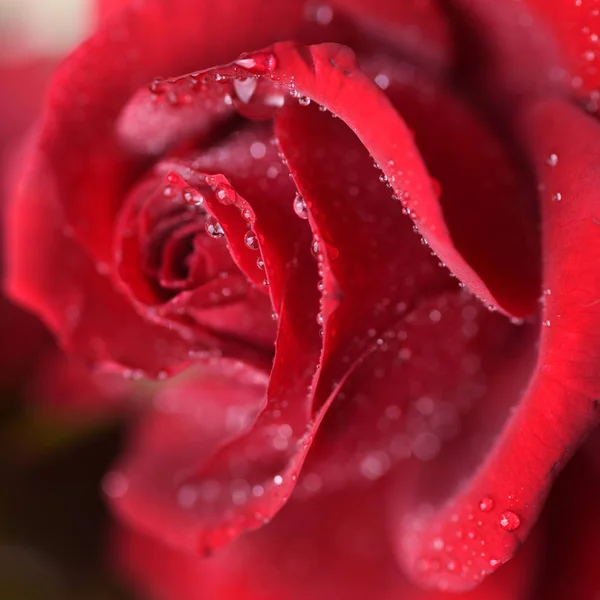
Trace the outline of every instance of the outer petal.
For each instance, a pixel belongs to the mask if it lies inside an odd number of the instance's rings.
[[[495,110],[503,114],[510,105],[509,98],[513,101],[531,94],[567,91],[567,73],[557,44],[551,32],[529,7],[530,2],[515,2],[511,0],[501,0],[497,2],[489,2],[485,0],[441,0],[440,5],[444,8],[449,22],[453,26],[455,45],[457,49],[457,69],[467,85],[473,85],[472,92],[479,95],[483,89],[487,95],[487,99]],[[556,5],[552,2],[552,13]]]
[[[392,0],[334,0],[333,4],[341,10],[348,12],[361,23],[361,25],[378,37],[388,40],[391,45],[398,47],[406,54],[410,54],[412,59],[438,69],[447,66],[451,63],[453,51],[450,31],[443,12],[434,0],[407,0],[399,3]]]
[[[235,220],[242,222],[239,209],[251,209],[251,222],[260,240],[260,248],[279,321],[275,359],[264,401],[254,423],[233,440],[220,444],[205,442],[191,430],[187,439],[172,449],[168,440],[156,449],[157,440],[133,444],[120,469],[127,473],[132,482],[127,492],[114,500],[115,509],[136,527],[159,536],[170,544],[184,547],[188,550],[204,552],[224,543],[246,529],[262,526],[286,501],[295,484],[297,472],[309,445],[303,446],[302,442],[311,424],[309,387],[318,363],[321,343],[315,318],[318,309],[316,264],[309,251],[311,235],[308,226],[296,217],[292,209],[293,192],[286,199],[286,185],[274,185],[262,190],[256,178],[245,178],[243,168],[231,175],[236,195],[243,205],[223,205],[218,215],[227,228]],[[153,469],[153,458],[144,465],[147,444],[151,444],[153,456],[163,456],[167,468]],[[229,240],[232,245],[243,245],[242,232],[237,238]],[[214,164],[215,157],[205,156],[204,165]],[[180,472],[180,477],[171,477],[174,467]],[[189,498],[192,491],[192,501],[182,503],[180,497]],[[282,172],[281,177],[289,186],[289,179]]]
[[[121,572],[148,598],[180,600],[294,600],[342,598],[346,600],[442,600],[448,596],[439,592],[423,591],[411,585],[399,572],[385,540],[386,525],[382,517],[380,489],[351,488],[344,492],[326,495],[306,503],[292,501],[268,527],[239,539],[230,547],[207,560],[166,548],[157,541],[122,528],[113,539],[111,557]],[[526,600],[534,572],[531,559],[534,546],[530,546],[500,575],[491,579],[474,592],[453,596],[458,600]]]
[[[568,600],[572,598],[591,599],[597,597],[600,587],[600,577],[597,566],[600,555],[600,521],[596,509],[600,500],[600,481],[593,474],[596,466],[585,451],[598,451],[598,435],[596,431],[592,445],[586,444],[574,458],[556,483],[541,522],[548,526],[548,541],[542,565],[546,575],[539,582],[535,597],[551,600]]]
[[[398,551],[400,558],[416,578],[428,584],[463,590],[472,585],[481,573],[510,558],[522,543],[538,516],[555,477],[588,433],[598,423],[600,388],[599,355],[600,305],[600,279],[595,258],[600,250],[596,194],[600,140],[600,126],[589,116],[563,100],[539,100],[526,104],[520,116],[521,137],[543,189],[541,200],[543,218],[545,299],[540,347],[536,367],[527,389],[491,446],[471,447],[471,453],[484,459],[469,475],[464,472],[465,457],[458,448],[409,483],[404,477],[401,487],[413,490],[412,509],[399,515]],[[470,521],[482,522],[478,537],[485,540],[486,556],[475,558],[472,569],[436,571],[420,569],[419,562],[442,548],[446,558],[464,559],[459,548],[445,549],[459,525]],[[457,485],[442,490],[440,473],[452,473],[448,460],[462,477]],[[478,427],[484,427],[487,419],[483,416]],[[555,153],[559,160],[547,161]],[[559,191],[562,200],[555,201]]]
[[[411,132],[380,89],[359,70],[353,53],[348,48],[331,44],[312,46],[308,50],[291,44],[277,44],[273,50],[279,62],[273,76],[292,86],[298,94],[306,96],[326,107],[346,122],[363,143],[378,164],[405,206],[411,211],[416,225],[429,244],[461,281],[489,304],[517,316],[528,314],[534,310],[536,295],[522,288],[512,289],[509,281],[490,288],[484,273],[477,273],[458,251],[447,226],[432,182],[412,139]]]
[[[600,52],[600,4],[595,0],[588,0],[579,2],[567,0],[555,0],[551,3],[540,0],[527,0],[527,4],[532,7],[534,13],[542,23],[546,25],[557,41],[568,71],[567,80],[576,95],[586,101],[588,109],[597,112],[600,98],[600,70],[599,66]]]

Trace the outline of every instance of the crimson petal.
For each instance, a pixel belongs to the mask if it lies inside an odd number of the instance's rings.
[[[155,533],[171,544],[194,550],[207,551],[226,542],[246,529],[259,527],[275,513],[287,499],[295,483],[297,472],[310,444],[301,445],[311,423],[309,387],[318,363],[321,344],[315,317],[317,310],[317,269],[309,250],[311,236],[310,229],[293,213],[293,192],[286,198],[286,184],[293,189],[286,174],[279,171],[279,185],[261,186],[255,170],[267,166],[252,157],[250,170],[235,162],[247,154],[238,150],[264,138],[242,134],[232,155],[221,148],[202,156],[193,164],[199,169],[225,169],[230,194],[235,194],[236,202],[225,204],[214,201],[210,207],[234,236],[234,223],[243,224],[243,229],[229,240],[233,252],[244,243],[242,232],[249,226],[239,213],[250,209],[250,223],[258,236],[275,307],[279,312],[277,350],[265,401],[259,414],[250,428],[209,457],[200,452],[168,459],[186,471],[176,480],[166,470],[157,472],[147,469],[136,473],[136,452],[120,469],[131,474],[132,483],[127,493],[113,501],[117,511],[142,530]],[[208,486],[216,492],[210,496],[198,494],[198,502],[183,507],[178,500],[190,490],[203,490]],[[149,493],[148,489],[160,489],[161,494]],[[261,255],[257,251],[250,250],[255,258]]]
[[[110,556],[116,567],[145,597],[177,600],[294,600],[342,598],[346,600],[445,600],[448,594],[435,591],[424,591],[412,585],[399,571],[386,541],[386,523],[383,517],[381,486],[373,488],[352,488],[336,494],[327,494],[306,502],[291,501],[269,527],[243,537],[213,557],[203,559],[168,548],[156,540],[124,528],[117,531],[112,540]],[[475,591],[452,596],[458,600],[527,600],[535,574],[535,545],[531,545],[498,577],[492,578]]]
[[[545,293],[542,319],[544,324],[536,366],[526,390],[489,450],[478,454],[484,458],[477,468],[471,468],[461,455],[449,453],[443,460],[452,462],[415,474],[415,479],[402,478],[401,489],[419,490],[411,500],[413,509],[398,515],[398,552],[400,559],[415,579],[429,585],[442,585],[453,590],[469,589],[482,572],[490,572],[490,558],[503,562],[511,558],[526,537],[537,518],[555,477],[599,419],[600,377],[598,373],[598,331],[600,326],[599,283],[595,258],[600,248],[594,178],[598,172],[597,157],[600,153],[600,128],[594,120],[564,100],[548,99],[529,102],[520,115],[521,135],[542,186],[543,244]],[[482,523],[479,535],[486,543],[486,556],[474,560],[473,567],[456,572],[420,570],[421,561],[453,537],[458,524],[468,522],[470,514]],[[429,484],[439,472],[453,472],[460,485],[453,492],[436,497]],[[430,510],[419,516],[419,509],[431,501]],[[405,495],[400,490],[394,504]],[[552,154],[561,158],[547,162]],[[419,530],[411,528],[417,522]],[[561,200],[555,201],[559,191]]]
[[[449,28],[442,11],[434,0],[406,0],[400,3],[390,0],[334,0],[333,4],[341,10],[350,14],[366,29],[373,32],[379,39],[386,39],[390,44],[402,50],[405,55],[409,54],[415,62],[421,62],[437,70],[446,68],[452,63],[453,51]]]
[[[293,86],[297,94],[307,97],[324,106],[343,120],[363,143],[378,164],[404,205],[419,216],[413,220],[431,247],[457,276],[463,282],[488,304],[514,316],[523,316],[531,313],[535,305],[535,298],[528,294],[523,297],[516,296],[510,285],[495,286],[492,290],[482,274],[477,273],[458,251],[449,231],[431,179],[424,166],[409,129],[381,90],[358,69],[355,56],[349,48],[334,44],[324,44],[306,48],[283,42],[272,47],[279,63],[271,77]]]

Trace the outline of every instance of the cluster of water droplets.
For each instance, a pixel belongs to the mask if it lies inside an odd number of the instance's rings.
[[[497,527],[510,535],[521,527],[521,519],[512,509],[500,510],[492,497],[484,496],[478,502],[476,508],[467,510],[462,514],[455,513],[450,516],[451,527],[447,528],[447,533],[433,538],[431,542],[430,551],[418,560],[417,567],[421,573],[436,576],[446,572],[479,581],[497,569],[504,561],[487,548],[486,537],[487,532],[493,534],[493,528]],[[429,505],[424,505],[421,515],[415,519],[411,532],[404,541],[407,546],[414,543],[413,534],[421,531],[432,510]],[[448,587],[447,580],[440,576],[438,584],[441,590]],[[507,499],[510,504],[514,504],[516,495],[510,494]]]
[[[156,78],[149,86],[150,93],[156,102],[165,102],[173,108],[189,105],[197,98],[209,98],[214,101],[218,98],[226,106],[230,106],[247,119],[260,121],[272,118],[290,97],[296,98],[301,106],[309,106],[312,100],[296,91],[292,76],[284,79],[276,73],[277,60],[274,54],[269,52],[256,52],[243,55],[235,61],[221,67],[200,71],[169,79]]]

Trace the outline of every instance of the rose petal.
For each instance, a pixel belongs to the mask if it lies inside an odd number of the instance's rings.
[[[398,570],[386,541],[386,523],[382,517],[381,490],[353,488],[347,491],[322,496],[310,502],[291,501],[271,524],[260,531],[243,537],[211,558],[203,559],[167,548],[155,540],[125,529],[119,530],[112,540],[110,556],[117,568],[145,597],[178,600],[282,600],[329,600],[334,597],[349,600],[398,600],[442,600],[448,596],[439,592],[423,591],[411,585]],[[512,564],[473,592],[456,595],[457,600],[524,600],[529,597],[530,583],[535,576],[533,561],[535,546],[529,545]]]
[[[598,170],[596,163],[600,150],[600,128],[596,122],[566,101],[549,99],[527,103],[520,116],[521,135],[543,189],[541,200],[543,220],[545,299],[542,320],[544,324],[536,367],[527,389],[489,450],[483,451],[471,448],[472,455],[482,457],[476,469],[460,454],[447,453],[443,460],[409,479],[404,476],[394,501],[399,520],[398,555],[415,579],[429,585],[442,585],[454,590],[468,589],[481,570],[489,569],[480,558],[475,559],[473,568],[456,573],[419,571],[419,561],[434,552],[439,539],[444,543],[453,538],[457,526],[469,522],[469,516],[482,521],[478,536],[486,541],[486,555],[503,562],[514,554],[535,522],[555,477],[591,429],[597,425],[599,416],[597,399],[600,395],[599,357],[596,340],[600,317],[598,299],[600,291],[595,259],[599,243],[594,178]],[[442,473],[451,473],[459,487],[444,494],[430,485]],[[400,513],[405,488],[413,490],[412,511]],[[490,498],[495,505],[488,510],[479,509],[482,499]],[[559,158],[558,162],[546,160],[554,152]],[[478,430],[486,423],[486,416],[482,415]],[[560,203],[555,200],[556,192],[563,194]],[[517,390],[505,392],[516,399]],[[469,434],[461,438],[467,445]],[[497,402],[490,397],[489,406]]]
[[[377,162],[405,206],[419,215],[413,220],[429,244],[461,281],[489,304],[515,316],[530,314],[535,305],[535,296],[504,285],[490,289],[488,282],[469,265],[458,251],[450,235],[430,178],[415,147],[411,133],[379,88],[368,80],[358,69],[354,54],[347,48],[331,43],[304,49],[293,44],[277,44],[272,48],[278,60],[278,66],[272,76],[290,85],[292,81],[297,94],[309,97],[338,115],[356,134]]]
[[[384,39],[407,54],[416,62],[422,62],[437,69],[448,67],[451,62],[453,52],[449,28],[442,12],[433,0],[409,0],[399,3],[392,0],[334,0],[333,4],[342,11],[348,12],[368,31],[380,39]],[[321,19],[328,14],[321,9]],[[319,4],[314,12],[319,17]]]
[[[600,56],[600,13],[595,2],[579,2],[567,0],[555,0],[551,6],[543,0],[527,0],[527,4],[536,16],[548,29],[558,44],[561,54],[568,69],[566,83],[570,85],[575,94],[587,102],[587,108],[597,113],[600,87],[600,72],[598,68],[598,60]]]
[[[324,403],[348,370],[365,351],[399,316],[423,297],[454,286],[446,272],[440,269],[412,231],[412,222],[402,212],[401,204],[390,201],[391,192],[379,178],[370,157],[358,140],[340,120],[334,119],[315,108],[296,105],[284,109],[275,122],[278,140],[300,193],[304,199],[319,249],[318,258],[323,279],[322,306],[324,341],[321,370],[315,392],[315,411]]]
[[[292,197],[280,196],[281,186],[262,189],[257,178],[244,176],[253,170],[233,169],[230,183],[252,211],[252,225],[260,239],[267,277],[272,281],[274,306],[279,310],[277,350],[265,402],[252,427],[208,458],[204,451],[190,449],[186,455],[172,457],[170,464],[186,470],[181,478],[174,479],[167,470],[156,471],[150,468],[137,472],[137,452],[120,469],[131,474],[132,482],[127,493],[113,501],[117,511],[141,529],[158,535],[169,543],[197,551],[207,551],[246,530],[262,526],[284,503],[294,485],[297,471],[308,449],[300,445],[311,419],[308,390],[318,363],[321,343],[315,318],[317,310],[317,278],[316,265],[309,251],[311,235],[309,228],[294,215]],[[210,497],[198,497],[198,502],[182,507],[177,498],[188,489],[204,489],[208,484],[214,492]],[[218,213],[225,226],[228,222],[224,218],[241,220],[238,206],[220,205],[230,213]],[[232,246],[244,240],[240,237],[230,241]],[[211,156],[206,155],[204,166],[211,164]],[[149,488],[161,490],[160,494],[148,493]],[[237,160],[244,155],[235,151]],[[276,228],[272,236],[265,233]],[[219,156],[218,148],[212,160]],[[297,237],[288,233],[298,232]]]
[[[449,292],[435,297],[423,299],[391,328],[373,343],[373,350],[363,358],[342,387],[324,420],[300,477],[297,493],[309,494],[331,488],[336,489],[360,480],[379,479],[391,471],[396,464],[407,460],[427,463],[443,455],[458,437],[472,434],[468,429],[481,411],[492,414],[499,424],[506,418],[506,402],[489,409],[488,387],[497,375],[499,359],[516,347],[533,339],[532,327],[514,327],[498,314],[490,313],[475,299],[463,292]]]
[[[536,190],[530,174],[518,161],[518,152],[514,144],[480,117],[477,108],[442,81],[438,81],[406,64],[378,58],[362,61],[363,69],[377,77],[385,76],[385,92],[414,134],[414,138],[428,170],[439,184],[438,195],[444,218],[456,247],[470,265],[492,288],[518,299],[525,311],[533,312],[541,287],[540,238],[535,233],[539,227]],[[448,145],[440,140],[451,140],[451,151]],[[419,208],[415,207],[418,221]]]
[[[565,91],[567,82],[565,66],[552,33],[536,16],[529,6],[530,2],[514,2],[507,0],[492,3],[485,0],[444,0],[441,4],[454,31],[454,38],[457,49],[458,69],[467,82],[475,83],[476,93],[484,89],[494,108],[503,113],[510,104],[507,100],[507,95],[513,102],[524,96],[532,94]]]
[[[568,600],[572,598],[594,598],[600,588],[600,578],[596,566],[600,551],[600,523],[596,508],[600,499],[600,484],[597,477],[590,477],[590,471],[595,468],[590,455],[584,452],[597,448],[597,439],[593,445],[587,444],[578,452],[558,479],[540,522],[548,527],[548,537],[541,565],[547,575],[539,580],[536,597],[552,600]],[[592,437],[599,438],[596,432]]]

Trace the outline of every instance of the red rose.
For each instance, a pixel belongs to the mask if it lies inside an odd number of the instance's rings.
[[[97,363],[118,365],[129,375],[164,377],[202,360],[217,364],[228,384],[209,391],[198,385],[189,399],[173,399],[141,426],[121,464],[105,484],[118,513],[129,526],[185,551],[204,554],[269,521],[295,492],[287,517],[275,522],[291,537],[299,536],[297,511],[315,511],[328,517],[307,524],[306,536],[336,530],[337,519],[352,545],[367,534],[359,521],[371,522],[388,559],[366,563],[365,581],[377,581],[379,564],[393,571],[380,597],[403,595],[396,564],[416,585],[458,592],[474,587],[514,555],[538,518],[554,479],[596,423],[600,412],[600,280],[595,257],[600,247],[600,215],[595,193],[600,147],[594,11],[571,2],[455,0],[401,2],[341,0],[332,6],[301,2],[149,0],[107,7],[105,23],[57,71],[36,147],[27,160],[9,217],[9,288],[14,296],[41,315],[68,348]],[[498,598],[527,593],[528,552],[483,586],[499,586]],[[202,429],[205,398],[216,397],[236,415],[256,414],[250,424]],[[233,545],[230,556],[236,565],[252,556]],[[337,597],[335,582],[316,588],[323,597]],[[235,597],[220,582],[208,597]],[[355,566],[341,557],[334,574]]]

